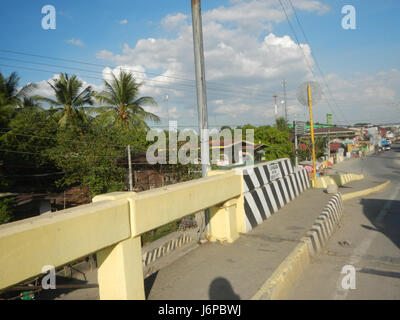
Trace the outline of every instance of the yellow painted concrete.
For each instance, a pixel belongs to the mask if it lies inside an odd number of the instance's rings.
[[[306,267],[310,262],[310,255],[307,244],[304,242],[298,245],[286,259],[285,259],[251,299],[252,300],[272,300],[285,299],[291,287],[303,272]]]
[[[133,222],[134,235],[138,235],[181,218],[188,215],[216,205],[239,196],[241,191],[241,177],[232,172],[224,175],[205,178],[201,179],[143,192],[135,195],[134,221]]]
[[[36,217],[0,226],[0,288],[5,288],[42,273],[42,266],[49,265],[57,267],[100,250],[130,237],[128,202],[124,199],[111,202],[103,203],[95,203],[61,211],[54,214]]]
[[[242,191],[242,176],[231,171],[227,173],[139,193],[129,192],[117,192],[95,197],[91,204],[0,226],[0,289],[7,287],[40,274],[43,266],[48,265],[59,266],[96,252],[99,263],[98,281],[99,280],[100,299],[144,299],[142,262],[140,235],[148,231],[209,207],[214,214],[211,237],[232,242],[237,239],[237,203]]]
[[[102,250],[97,253],[99,293],[101,300],[144,300],[145,298],[142,263],[141,242],[140,237],[136,237],[121,242],[114,246]]]
[[[215,206],[210,209],[210,232],[209,237],[210,241],[214,242],[218,241],[231,243],[239,238],[239,234],[237,230],[237,225],[236,214],[238,199],[233,199],[228,201],[221,206]]]
[[[210,171],[208,172],[208,176],[212,176],[228,174],[234,174],[238,175],[241,179],[240,183],[240,187],[241,189],[239,197],[237,198],[236,219],[236,225],[238,233],[246,234],[245,224],[245,220],[244,201],[244,183],[242,178],[243,172],[239,169],[233,169],[228,171],[220,170],[216,170]]]
[[[392,181],[386,181],[386,182],[375,187],[369,188],[359,191],[342,195],[342,199],[345,200],[353,199],[354,198],[368,195],[369,194],[380,191],[387,187],[391,182]]]
[[[326,176],[321,176],[317,178],[317,181],[316,188],[326,188],[330,184],[335,184],[338,186],[342,186],[350,182],[364,179],[364,175],[362,174],[356,174],[348,173],[346,174],[341,174]],[[313,181],[312,183],[313,187],[315,187]]]

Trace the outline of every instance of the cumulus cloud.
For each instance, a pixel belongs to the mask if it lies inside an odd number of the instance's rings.
[[[314,66],[310,47],[306,44],[300,44],[301,49],[289,35],[279,35],[273,30],[276,25],[287,20],[277,0],[231,0],[229,4],[203,12],[203,26],[209,121],[210,125],[217,124],[235,124],[246,122],[261,124],[272,123],[274,115],[273,96],[276,92],[282,101],[282,80],[287,79],[287,106],[291,120],[296,113],[298,118],[307,117],[307,110],[296,101],[296,88],[304,81],[313,79],[309,68]],[[104,68],[103,78],[109,80],[110,70],[117,74],[122,69],[133,73],[137,79],[143,83],[140,89],[140,95],[153,96],[159,106],[146,106],[147,110],[155,113],[164,119],[179,119],[183,123],[197,123],[196,86],[194,80],[194,66],[191,18],[183,13],[174,13],[164,17],[160,22],[164,30],[175,36],[167,38],[144,38],[137,41],[133,46],[125,43],[121,52],[113,52],[105,48],[97,53],[96,57],[119,67],[113,68]],[[400,75],[398,69],[370,75],[355,75],[350,78],[343,78],[335,74],[326,75],[326,80],[341,111],[334,104],[339,120],[355,118],[357,113],[351,106],[355,103],[366,110],[372,110],[381,101],[388,101],[398,98],[395,90],[400,84]],[[322,15],[331,9],[321,2],[313,0],[292,0],[293,6],[298,10]],[[324,121],[326,113],[331,112],[331,107],[324,98],[315,109],[315,121]],[[278,104],[279,115],[284,115],[283,104]],[[168,102],[163,99],[167,93],[169,97]],[[288,15],[294,14],[287,6]]]
[[[184,14],[180,13],[176,14],[170,14],[161,20],[161,23],[164,28],[171,31],[172,30],[180,29],[181,28],[187,26],[187,22],[188,16]]]
[[[279,36],[272,32],[268,32],[262,37],[263,30],[268,30],[273,24],[283,22],[285,17],[275,1],[233,1],[229,7],[220,7],[203,13],[203,27],[209,115],[220,118],[224,115],[238,121],[243,114],[252,121],[268,121],[273,118],[272,96],[277,90],[281,91],[280,83],[283,78],[295,77],[297,82],[305,79],[311,75],[304,60],[304,53],[312,66],[311,51],[307,44],[302,44],[303,53],[295,42],[288,36]],[[144,82],[141,93],[155,97],[163,105],[162,97],[168,92],[171,101],[181,112],[175,114],[184,117],[190,113],[194,115],[197,109],[194,73],[192,30],[188,16],[181,13],[166,15],[161,21],[161,25],[168,31],[174,30],[177,34],[173,39],[157,38],[140,39],[133,47],[125,43],[120,54],[105,49],[97,53],[97,58],[116,64],[126,69],[131,68],[143,72],[134,76]],[[263,28],[255,33],[253,29],[261,24]],[[224,105],[215,104],[215,100],[224,100]],[[150,73],[149,70],[157,70],[158,74]],[[257,115],[261,111],[262,117]]]
[[[84,44],[81,40],[75,39],[72,39],[64,41],[66,42],[73,45],[78,46],[84,46]]]

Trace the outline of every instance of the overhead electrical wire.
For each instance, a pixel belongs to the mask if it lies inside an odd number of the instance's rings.
[[[341,109],[337,103],[331,92],[330,88],[327,83],[325,77],[324,73],[321,68],[315,55],[313,50],[311,50],[311,54],[319,71],[321,75],[321,77],[333,102],[336,106],[344,120],[347,122],[347,120]],[[306,42],[309,46],[311,49],[311,45],[306,34],[298,16],[295,8],[291,0],[288,0],[294,13],[297,22]]]
[[[111,68],[106,65],[97,64],[75,60],[54,57],[32,54],[9,50],[0,49],[0,52],[16,54],[20,55],[36,57],[55,60],[87,65],[105,68]],[[234,89],[236,93],[238,89],[246,91],[241,91],[242,93],[246,93],[250,90],[254,90],[258,91],[262,89],[252,87],[244,86],[229,84],[223,84],[213,81],[207,80],[207,90],[227,91],[227,90],[212,87],[209,85],[216,85],[225,88],[227,88],[229,93]],[[189,82],[191,83],[190,85],[184,84],[191,87],[196,88],[195,81],[194,79],[190,79],[179,77],[169,76],[146,71],[146,72],[138,70],[132,68],[120,67],[115,67],[121,70],[131,72],[145,74],[143,75],[152,74],[158,77],[173,79]],[[153,79],[143,78],[139,78],[145,81],[152,81],[169,83],[170,82]],[[264,98],[270,98],[270,96],[266,94],[262,93],[258,93],[257,95]],[[45,65],[52,66],[48,64],[31,62],[32,63]],[[91,70],[88,72],[94,72],[101,73],[103,72]],[[68,68],[76,68],[74,67],[65,67]],[[7,58],[7,59],[11,60],[11,58]],[[87,69],[84,71],[88,71]]]
[[[295,30],[291,22],[284,6],[282,2],[282,0],[278,0],[281,6],[287,21],[289,25],[296,40],[297,45],[300,49],[303,55],[306,64],[308,68],[313,76],[315,81],[316,81],[317,78],[306,56],[302,47],[301,47],[299,39]],[[321,90],[322,95],[324,96],[327,103],[331,111],[336,117],[338,119],[339,125],[340,123],[339,118],[333,109],[330,103],[330,102],[325,95],[323,90]]]

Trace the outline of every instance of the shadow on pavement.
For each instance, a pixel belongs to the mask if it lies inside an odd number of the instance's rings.
[[[363,206],[363,211],[365,215],[369,220],[374,227],[364,225],[360,225],[364,228],[373,231],[381,232],[383,234],[388,238],[400,249],[400,200],[392,200],[391,206],[386,215],[382,221],[377,221],[377,218],[383,207],[384,207],[388,200],[382,199],[362,199],[361,203]]]
[[[59,298],[63,295],[70,293],[76,290],[83,289],[87,284],[89,287],[88,281],[84,280],[80,280],[75,278],[66,277],[57,275],[56,278],[56,289],[54,290],[42,290],[36,294],[36,299],[39,300],[53,300],[57,298]],[[63,285],[68,286],[77,285],[83,287],[77,288],[63,288],[62,289]]]
[[[358,272],[370,274],[381,276],[396,278],[399,278],[400,280],[400,274],[399,272],[387,271],[375,269],[367,268],[362,268],[362,269],[358,271]]]
[[[240,296],[236,294],[235,293],[230,283],[227,279],[220,277],[215,279],[214,279],[210,285],[209,290],[209,296],[210,300],[240,300]]]
[[[145,278],[144,281],[144,283],[145,295],[146,298],[147,300],[151,292],[151,290],[154,284],[158,274],[158,271]]]

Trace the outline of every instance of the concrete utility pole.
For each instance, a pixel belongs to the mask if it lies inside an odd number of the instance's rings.
[[[285,116],[285,120],[288,121],[287,107],[286,94],[286,80],[283,80],[282,85],[283,83],[283,88],[284,100],[284,104]]]
[[[129,190],[132,191],[133,191],[132,173],[132,169],[131,156],[131,152],[130,145],[127,146],[128,158],[129,175]]]
[[[203,42],[201,8],[201,0],[191,0],[193,37],[195,65],[195,70],[197,93],[198,117],[200,140],[201,161],[202,169],[202,177],[206,177],[210,168],[209,147],[208,119],[207,106],[206,86],[205,79],[204,53]],[[206,211],[196,214],[196,221],[199,228],[199,234],[200,241],[205,240],[205,225],[207,230],[209,229],[208,220],[209,222],[209,217],[208,210],[204,210]]]
[[[210,168],[209,159],[209,144],[208,125],[207,102],[206,92],[204,59],[203,40],[202,28],[201,9],[201,0],[191,0],[192,8],[192,15],[193,35],[196,79],[198,114],[198,121],[199,125],[201,146],[200,145],[201,152],[202,176],[205,177]]]
[[[297,170],[298,166],[298,144],[297,127],[297,116],[295,113],[295,118],[293,124],[294,124],[294,128],[295,144],[295,167]]]
[[[277,98],[278,96],[276,94],[272,97],[274,97],[274,106],[275,120],[277,124],[278,117],[278,113],[277,102]]]
[[[308,99],[308,101],[310,117],[310,126],[312,145],[312,150],[313,170],[313,176],[314,186],[315,188],[317,184],[316,173],[316,154],[315,149],[314,130],[313,125],[312,106],[312,102],[311,87],[309,84],[307,87]]]

